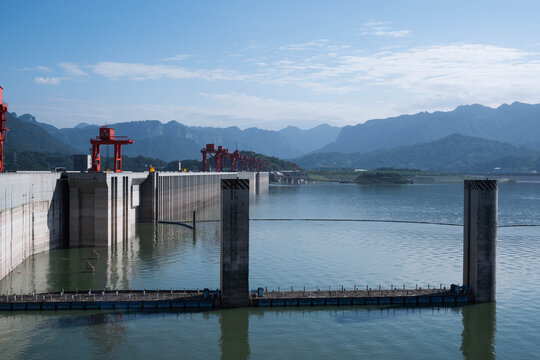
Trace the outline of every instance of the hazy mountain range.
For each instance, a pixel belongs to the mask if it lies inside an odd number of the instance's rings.
[[[335,141],[323,147],[320,152],[368,152],[377,150],[394,148],[399,146],[410,145],[432,141],[454,134],[459,134],[510,143],[517,146],[525,146],[540,149],[540,137],[538,136],[540,128],[540,104],[533,105],[515,102],[510,105],[504,104],[495,109],[477,104],[473,105],[459,106],[454,111],[429,113],[425,112],[409,115],[404,115],[385,119],[371,120],[355,126],[345,126]]]
[[[505,143],[457,134],[453,134],[435,141],[400,147],[388,150],[382,150],[366,153],[314,153],[296,160],[297,164],[305,168],[344,168],[371,169],[382,167],[417,169],[434,172],[530,172],[536,169],[540,169],[540,151],[521,148]]]
[[[403,167],[446,172],[490,171],[525,172],[540,170],[540,106],[516,102],[493,109],[480,105],[459,106],[455,110],[446,112],[421,113],[368,121],[362,124],[340,128],[324,124],[311,129],[305,130],[290,126],[278,131],[251,128],[243,130],[236,127],[222,128],[187,126],[175,121],[165,123],[155,120],[135,121],[108,125],[115,128],[117,134],[132,137],[135,144],[123,147],[123,153],[130,156],[142,155],[167,161],[201,158],[200,149],[207,143],[222,145],[232,150],[239,149],[296,161],[300,166],[311,168],[350,168]],[[17,117],[13,113],[8,115],[8,125],[10,129],[6,143],[6,151],[29,151],[57,153],[89,153],[89,138],[97,136],[99,126],[82,123],[73,128],[57,128],[49,124],[39,122],[31,115],[27,114]]]
[[[134,139],[134,144],[123,147],[123,153],[131,156],[142,155],[161,159],[168,161],[183,159],[199,159],[201,155],[200,150],[208,143],[216,143],[232,150],[239,149],[284,158],[296,157],[318,149],[336,139],[339,133],[340,128],[324,124],[305,131],[295,127],[288,127],[279,131],[275,131],[253,128],[242,130],[237,127],[220,128],[187,126],[175,121],[165,123],[155,120],[146,120],[111,124],[107,124],[116,130],[116,134],[128,136]],[[26,114],[19,117],[25,122],[37,125],[53,136],[80,152],[87,153],[89,146],[89,138],[97,136],[99,125],[80,124],[73,128],[65,128],[59,129],[47,124],[38,122],[33,116]]]

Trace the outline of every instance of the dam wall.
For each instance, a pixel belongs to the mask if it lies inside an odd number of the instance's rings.
[[[67,192],[68,188],[67,180],[61,173],[41,172],[0,173],[0,279],[4,277],[27,258],[35,254],[65,245],[67,241]]]
[[[197,221],[220,220],[219,205],[221,193],[220,187],[221,179],[248,179],[250,184],[250,196],[268,190],[268,173],[239,172],[205,173],[165,172],[99,172],[16,172],[0,174],[0,280],[27,258],[37,253],[59,247],[112,247],[131,238],[135,233],[136,222],[157,221],[192,222],[195,210]]]
[[[268,173],[240,172],[221,172],[217,173],[201,172],[192,173],[172,172],[154,172],[149,175],[147,180],[140,187],[140,205],[138,221],[145,222],[152,221],[193,222],[193,211],[197,212],[196,217],[198,221],[213,220],[220,220],[219,209],[215,206],[208,206],[212,204],[219,205],[221,193],[221,179],[231,179],[235,178],[248,179],[250,184],[250,192],[253,196],[262,191],[268,191],[269,184]]]

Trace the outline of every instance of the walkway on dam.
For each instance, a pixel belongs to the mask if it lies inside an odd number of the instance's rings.
[[[0,311],[35,310],[99,310],[122,309],[139,309],[180,310],[185,309],[198,310],[222,308],[220,290],[198,289],[196,290],[128,290],[76,291],[34,294],[6,294],[0,295]],[[310,306],[385,305],[408,306],[447,306],[464,304],[472,302],[472,298],[466,293],[444,289],[417,289],[363,290],[357,289],[323,290],[319,289],[298,291],[266,291],[260,288],[251,292],[248,305],[252,307]]]

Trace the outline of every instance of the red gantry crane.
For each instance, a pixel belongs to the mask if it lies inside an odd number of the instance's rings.
[[[216,151],[215,146],[215,144],[206,144],[206,147],[201,150],[202,156],[203,158],[202,171],[205,172],[207,171],[207,157],[208,155],[212,156]]]
[[[215,172],[222,172],[224,167],[224,163],[226,159],[231,159],[232,154],[230,154],[228,149],[224,148],[222,146],[218,146],[216,150],[215,144],[206,144],[206,147],[201,150],[202,156],[202,171],[207,173],[208,156],[212,156],[214,160],[215,164]],[[232,161],[231,164],[232,167]]]
[[[7,130],[8,132],[7,123],[7,119],[5,115],[8,110],[8,105],[3,103],[3,89],[0,85],[0,172],[4,172],[4,157],[3,159],[4,151],[4,141],[6,140]]]
[[[222,172],[226,166],[226,160],[229,160],[230,171],[236,172],[239,171],[261,171],[264,167],[268,171],[269,164],[267,161],[243,155],[237,150],[231,153],[228,149],[222,147],[224,146],[218,146],[216,150],[215,144],[206,144],[205,148],[201,149],[202,157],[202,171],[204,172],[208,171],[207,168],[209,157],[210,156],[214,159],[216,172]]]
[[[110,128],[106,126],[104,126],[99,129],[99,136],[94,139],[90,139],[90,143],[92,144],[92,171],[97,172],[101,172],[101,166],[100,145],[114,145],[114,172],[122,172],[122,159],[121,146],[123,145],[132,144],[134,141],[125,136],[115,136],[114,129]]]

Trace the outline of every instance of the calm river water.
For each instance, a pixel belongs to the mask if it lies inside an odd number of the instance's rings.
[[[0,313],[0,359],[172,359],[300,359],[356,358],[377,359],[530,359],[540,357],[540,227],[499,228],[497,262],[497,303],[449,308],[386,308],[354,307],[279,309],[246,309],[190,313],[88,312],[46,312]],[[462,282],[462,227],[433,225],[368,222],[320,222],[252,220],[250,224],[250,287],[278,288],[378,286],[405,285],[409,287],[457,283]],[[124,289],[217,288],[219,284],[219,223],[200,223],[196,232],[174,225],[139,224],[134,238],[114,249],[100,249],[95,274],[84,273],[84,261],[90,258],[90,249],[59,249],[37,255],[19,266],[12,274],[0,282],[0,292],[7,292],[117,288]],[[463,184],[372,186],[341,184],[311,184],[299,186],[273,186],[251,203],[251,219],[286,218],[331,218],[378,219],[462,223]],[[503,183],[499,190],[499,225],[540,224],[540,183]]]

